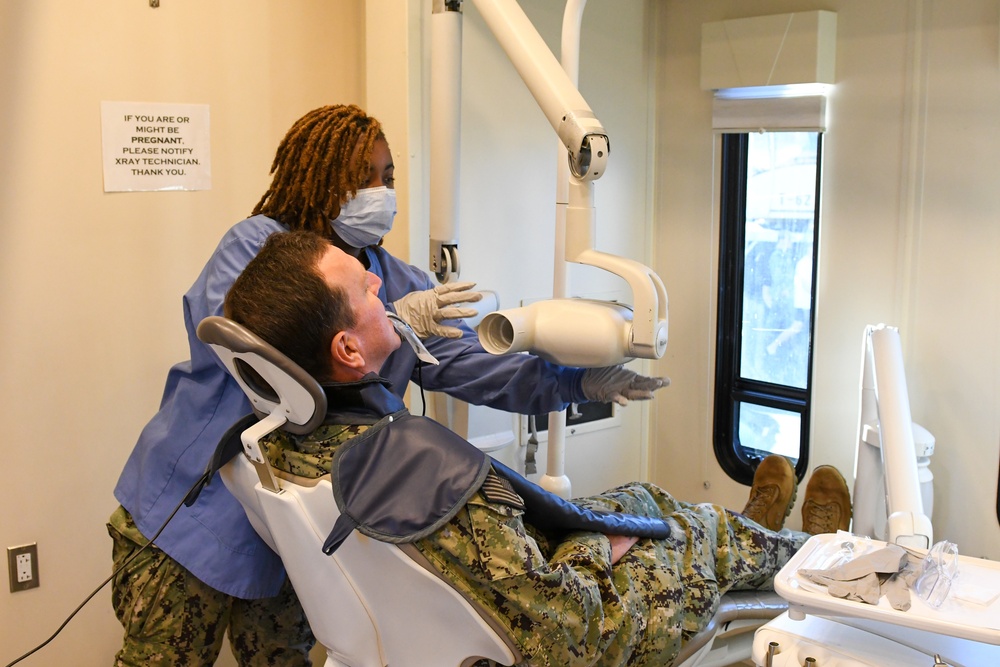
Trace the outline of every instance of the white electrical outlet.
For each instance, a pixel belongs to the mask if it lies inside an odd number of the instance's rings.
[[[32,579],[32,561],[30,553],[16,554],[16,577],[18,582],[21,583],[29,581]]]
[[[15,592],[39,587],[37,545],[33,544],[7,548],[10,585],[10,591]]]

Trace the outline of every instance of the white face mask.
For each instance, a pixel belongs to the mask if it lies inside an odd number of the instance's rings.
[[[393,220],[396,213],[396,195],[394,190],[384,186],[360,189],[355,196],[342,205],[339,216],[331,222],[333,229],[343,241],[355,248],[361,248],[375,244],[391,230]]]

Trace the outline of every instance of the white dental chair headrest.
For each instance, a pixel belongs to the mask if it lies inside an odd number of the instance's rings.
[[[321,425],[326,415],[327,401],[324,391],[316,380],[288,357],[241,325],[227,318],[211,315],[199,323],[196,333],[199,339],[212,347],[249,398],[254,412],[261,418],[275,414],[284,415],[286,420],[281,428],[295,434],[309,434]]]

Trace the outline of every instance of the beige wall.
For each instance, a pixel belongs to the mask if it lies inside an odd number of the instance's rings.
[[[273,153],[286,128],[305,111],[332,102],[365,102],[364,5],[360,0],[273,2],[265,0],[166,0],[155,10],[144,0],[76,3],[59,0],[10,0],[0,3],[0,383],[0,398],[5,414],[4,481],[0,488],[0,547],[38,542],[41,588],[15,594],[0,590],[0,658],[5,664],[44,639],[110,571],[110,540],[102,526],[115,505],[111,490],[139,432],[157,407],[167,367],[187,357],[180,301],[224,231],[251,211],[266,187]],[[103,193],[100,106],[103,100],[208,104],[211,116],[212,190],[201,192]],[[106,588],[31,664],[107,665],[121,637]]]
[[[998,262],[1000,193],[996,186],[995,156],[1000,149],[997,3],[992,0],[915,1],[897,0],[768,1],[753,3],[671,0],[657,6],[657,58],[656,267],[671,296],[671,343],[662,366],[674,384],[656,400],[652,478],[683,497],[718,500],[738,509],[745,500],[746,488],[732,483],[717,466],[711,448],[715,318],[718,260],[718,140],[711,135],[711,93],[699,90],[700,24],[708,21],[822,8],[837,11],[836,87],[829,100],[829,130],[824,138],[823,182],[814,349],[814,410],[810,464],[833,463],[852,477],[858,411],[861,338],[865,325],[883,322],[900,327],[913,417],[937,437],[931,468],[936,478],[934,524],[938,535],[956,541],[963,553],[1000,558],[1000,533],[995,516],[1000,410]]]

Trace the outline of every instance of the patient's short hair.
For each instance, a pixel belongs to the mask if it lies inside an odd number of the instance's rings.
[[[329,241],[318,234],[306,231],[278,232],[269,237],[258,254],[237,278],[225,298],[224,315],[242,325],[287,356],[319,381],[331,380],[331,342],[336,333],[354,327],[356,320],[347,295],[342,288],[328,286],[318,268],[318,263],[331,246]]]

